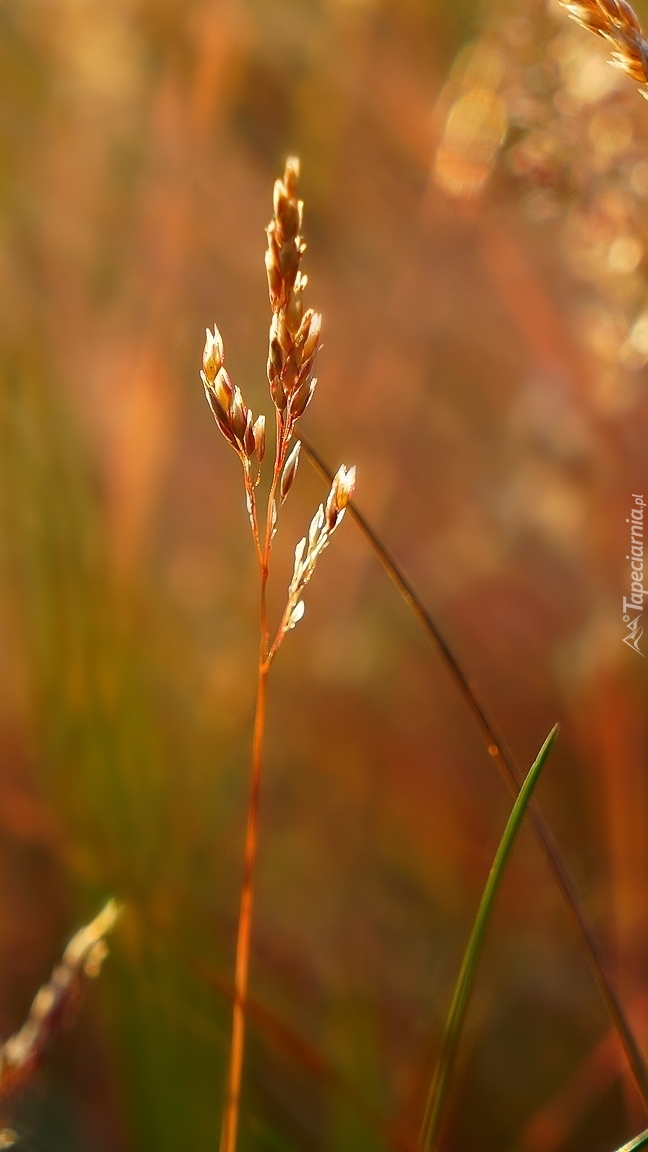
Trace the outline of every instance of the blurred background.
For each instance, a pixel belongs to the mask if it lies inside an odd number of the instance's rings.
[[[524,770],[556,718],[564,727],[537,792],[640,1040],[648,1046],[648,791],[644,657],[623,644],[622,597],[630,592],[628,523],[634,493],[647,495],[648,227],[648,108],[633,83],[606,66],[607,48],[539,0],[162,0],[5,0],[0,6],[0,1031],[15,1031],[70,934],[112,893],[126,905],[105,968],[75,1023],[19,1097],[3,1102],[2,1117],[28,1152],[200,1152],[217,1146],[231,1010],[231,988],[256,671],[257,579],[237,461],[215,428],[198,379],[205,326],[219,323],[230,373],[255,411],[271,411],[264,380],[269,312],[263,261],[273,182],[290,152],[302,157],[309,304],[325,314],[318,390],[303,429],[331,465],[358,463],[358,503],[416,585]],[[271,676],[241,1140],[244,1150],[376,1150],[414,1147],[452,988],[483,885],[511,802],[447,670],[348,519],[308,590],[306,619],[287,640]],[[512,859],[469,1014],[442,1146],[503,1152],[606,1151],[647,1125],[585,961],[543,858],[525,829]],[[271,605],[280,614],[295,544],[325,491],[304,458],[278,536]]]

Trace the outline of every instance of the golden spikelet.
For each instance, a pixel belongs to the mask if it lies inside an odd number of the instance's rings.
[[[644,37],[639,19],[627,0],[557,0],[578,24],[606,39],[614,48],[610,62],[615,67],[624,72],[641,85],[640,91],[644,97],[648,98],[648,42]]]

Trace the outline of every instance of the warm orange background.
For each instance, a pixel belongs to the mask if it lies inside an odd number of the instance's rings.
[[[291,151],[302,157],[309,303],[325,314],[318,392],[303,425],[330,464],[358,464],[357,502],[411,577],[524,769],[556,718],[564,725],[538,794],[639,1036],[648,1043],[648,802],[645,660],[622,645],[621,597],[628,590],[627,523],[633,491],[648,494],[646,378],[630,329],[642,309],[644,200],[636,193],[638,263],[610,224],[585,279],[564,220],[581,193],[563,178],[568,162],[597,187],[611,179],[597,141],[631,127],[634,173],[648,144],[648,110],[629,81],[600,97],[611,117],[590,128],[600,96],[583,97],[580,133],[545,167],[512,150],[529,132],[512,122],[501,154],[460,132],[453,186],[437,184],[434,161],[461,75],[444,88],[453,57],[473,37],[495,38],[503,63],[533,89],[560,26],[535,0],[500,6],[438,0],[25,0],[0,8],[0,314],[2,381],[0,426],[0,1029],[15,1030],[69,934],[112,893],[127,905],[103,973],[73,1031],[58,1042],[30,1089],[4,1111],[26,1150],[208,1152],[218,1141],[255,679],[257,579],[237,463],[212,422],[198,378],[205,325],[219,323],[230,372],[254,410],[270,410],[264,377],[269,317],[263,260],[273,181]],[[241,1149],[352,1151],[408,1146],[415,1140],[453,981],[510,802],[478,733],[439,659],[350,522],[343,525],[308,590],[306,618],[286,642],[271,678]],[[526,829],[513,857],[472,1003],[443,1148],[609,1151],[647,1124],[617,1056],[598,994],[544,862]],[[325,490],[303,459],[278,539],[271,607],[280,612],[293,549]]]

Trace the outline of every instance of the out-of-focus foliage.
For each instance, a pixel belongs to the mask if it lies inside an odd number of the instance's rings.
[[[647,110],[629,81],[582,92],[598,46],[535,0],[477,6],[434,0],[113,0],[24,0],[0,5],[0,977],[2,1034],[15,1030],[70,932],[113,894],[126,905],[99,986],[26,1095],[4,1109],[26,1150],[213,1149],[217,1140],[226,1048],[256,661],[256,575],[237,469],[214,427],[197,379],[206,324],[219,323],[230,371],[256,413],[266,407],[267,304],[263,257],[273,181],[289,151],[302,156],[309,303],[325,314],[319,385],[306,430],[331,463],[358,461],[358,501],[416,582],[524,768],[557,715],[564,732],[538,792],[640,1036],[648,1036],[645,988],[648,860],[644,661],[622,645],[630,494],[646,491],[645,267]],[[348,522],[312,583],[307,618],[282,649],[271,684],[241,1144],[243,1149],[379,1149],[408,1146],[417,1133],[449,996],[489,864],[510,804],[445,670]],[[445,1137],[447,1148],[610,1149],[643,1126],[589,974],[539,853],[524,835],[515,853],[472,1006]],[[281,527],[272,611],[280,612],[295,543],[324,493],[303,460]],[[468,150],[473,175],[438,182],[443,143]],[[457,99],[482,90],[449,121]]]

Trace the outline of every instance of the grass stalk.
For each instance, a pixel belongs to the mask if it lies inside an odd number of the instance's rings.
[[[431,1085],[421,1130],[420,1143],[427,1152],[435,1147],[443,1114],[447,1087],[453,1068],[469,1001],[492,915],[508,861],[530,799],[558,732],[556,724],[547,737],[528,773],[511,812],[494,859],[463,958],[445,1027],[440,1054]]]
[[[221,1152],[236,1152],[245,1034],[245,1016],[248,985],[249,961],[254,891],[254,879],[258,840],[259,808],[263,745],[265,726],[267,682],[269,667],[261,651],[260,655],[258,677],[252,755],[251,784],[245,839],[243,880],[237,932],[233,1013],[230,1056],[222,1121],[220,1148]]]
[[[245,1039],[245,1023],[256,862],[259,826],[259,807],[266,714],[267,684],[272,657],[269,651],[269,633],[267,603],[267,590],[272,542],[272,509],[275,504],[277,486],[285,460],[286,446],[280,423],[278,419],[273,473],[267,502],[265,535],[261,546],[255,498],[252,491],[251,516],[252,533],[260,571],[260,635],[256,700],[252,747],[251,780],[245,839],[243,877],[237,931],[233,1011],[230,1055],[221,1128],[220,1152],[236,1152]]]
[[[512,795],[517,798],[521,787],[520,774],[511,754],[479,699],[473,687],[435,621],[411,583],[372,527],[352,500],[348,506],[349,514],[424,631],[437,649],[452,679],[470,711],[491,756]],[[641,1098],[648,1114],[648,1068],[608,973],[597,944],[582,909],[574,886],[553,835],[536,805],[532,803],[528,809],[528,817],[558,887],[564,899],[588,961],[595,982],[621,1044]],[[302,449],[321,478],[330,483],[332,472],[310,441],[302,436]]]
[[[621,1147],[617,1152],[636,1152],[640,1149],[648,1147],[648,1129]]]
[[[644,1132],[640,1132],[640,1135],[635,1137],[622,1147],[616,1151],[618,1152],[639,1152],[639,1149],[645,1149],[648,1145],[648,1129]]]
[[[273,217],[267,229],[268,246],[265,261],[272,314],[267,365],[268,382],[274,408],[276,429],[274,462],[266,506],[263,541],[256,496],[266,447],[265,415],[255,418],[225,368],[223,340],[216,326],[206,332],[201,378],[208,403],[225,441],[234,449],[242,465],[247,509],[260,576],[260,633],[256,703],[252,749],[251,785],[245,837],[243,877],[237,932],[231,1043],[221,1129],[220,1152],[236,1152],[245,1039],[245,1027],[255,874],[259,826],[259,806],[266,710],[267,682],[272,661],[288,632],[300,621],[305,611],[302,596],[315,571],[317,560],[343,519],[355,485],[355,468],[341,467],[333,478],[326,505],[321,504],[312,520],[307,535],[298,542],[285,608],[276,634],[271,644],[267,608],[267,591],[272,547],[280,508],[290,493],[297,470],[300,450],[299,439],[289,451],[297,423],[312,399],[317,381],[312,372],[320,340],[321,316],[310,309],[304,310],[302,296],[308,280],[299,269],[306,246],[301,233],[303,203],[298,197],[299,160],[289,157],[282,178],[274,182]]]

